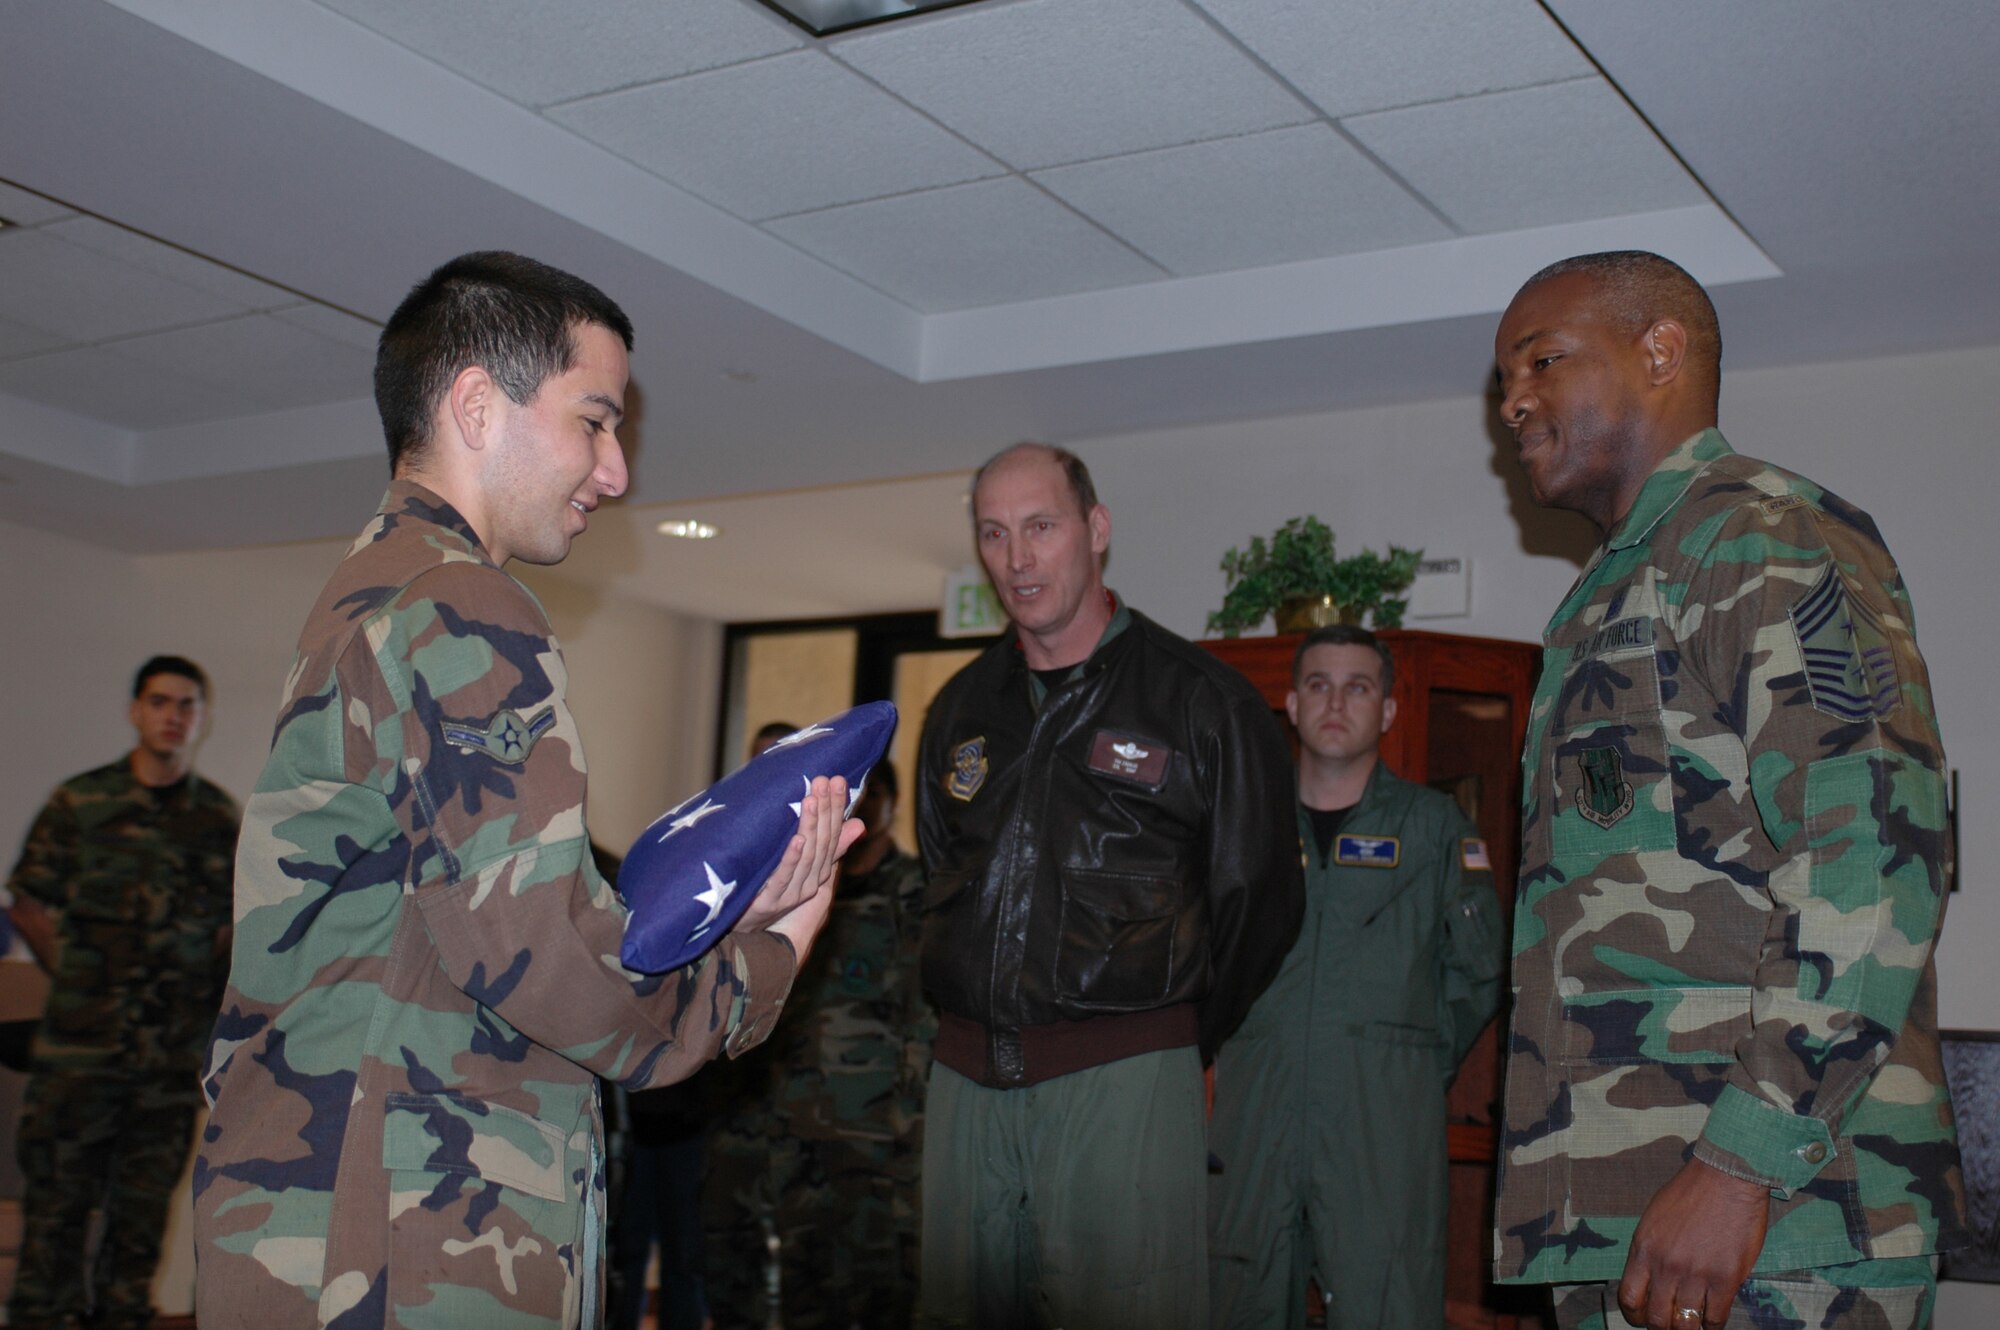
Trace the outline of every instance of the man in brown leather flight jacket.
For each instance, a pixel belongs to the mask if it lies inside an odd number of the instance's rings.
[[[1288,751],[1273,715],[1241,675],[1119,602],[1102,584],[1111,523],[1079,458],[1045,444],[1019,444],[987,462],[974,482],[975,543],[1013,628],[943,688],[928,715],[920,753],[919,833],[929,878],[923,929],[923,988],[940,1013],[925,1144],[922,1308],[928,1324],[985,1326],[1194,1327],[1207,1325],[1202,1064],[1240,1021],[1294,942],[1304,907]]]

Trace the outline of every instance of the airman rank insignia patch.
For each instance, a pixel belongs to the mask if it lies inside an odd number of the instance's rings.
[[[1460,843],[1461,863],[1464,870],[1471,871],[1491,871],[1491,864],[1485,841],[1480,838],[1462,838]]]
[[[1581,782],[1577,791],[1576,801],[1579,812],[1588,820],[1602,828],[1610,828],[1631,811],[1636,803],[1632,785],[1623,779],[1621,753],[1615,746],[1583,749],[1577,756]]]
[[[1395,868],[1400,863],[1400,840],[1396,837],[1376,837],[1344,834],[1337,837],[1335,849],[1335,860],[1338,865],[1354,867]]]
[[[954,798],[968,803],[983,784],[989,770],[985,747],[986,742],[983,736],[963,742],[951,752],[952,769],[945,779],[946,790]]]
[[[552,706],[544,706],[531,717],[525,719],[513,710],[502,710],[485,723],[445,721],[440,727],[446,742],[467,752],[482,752],[504,764],[517,766],[524,763],[538,740],[554,726],[557,717]]]
[[[1820,580],[1789,612],[1802,657],[1813,708],[1846,722],[1857,723],[1889,716],[1899,703],[1899,683],[1893,650],[1874,613],[1847,593],[1846,582],[1830,563]]]

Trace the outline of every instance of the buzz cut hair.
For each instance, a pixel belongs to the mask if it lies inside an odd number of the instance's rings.
[[[475,365],[483,367],[514,403],[530,402],[546,379],[567,372],[577,360],[577,326],[598,325],[618,334],[628,352],[633,346],[633,326],[618,305],[590,282],[524,256],[500,250],[464,254],[442,265],[412,289],[392,315],[379,338],[374,374],[374,392],[393,470],[423,460],[438,407],[461,371]]]
[[[1385,697],[1394,690],[1395,664],[1389,648],[1374,634],[1361,626],[1346,624],[1332,624],[1317,628],[1306,635],[1295,651],[1292,666],[1292,684],[1295,690],[1303,680],[1303,668],[1306,656],[1315,646],[1350,645],[1369,647],[1376,652],[1380,661],[1380,686]]]
[[[987,459],[974,474],[971,491],[975,498],[982,483],[992,469],[1017,454],[1029,451],[1038,451],[1061,467],[1070,491],[1077,504],[1079,515],[1088,518],[1091,510],[1100,504],[1091,475],[1085,463],[1074,452],[1053,444],[1031,440],[1012,444]],[[973,518],[976,527],[977,517],[975,502]]]
[[[1570,274],[1582,274],[1592,279],[1599,305],[1627,335],[1636,338],[1662,318],[1680,324],[1687,336],[1686,363],[1709,392],[1711,410],[1719,399],[1722,341],[1717,315],[1708,293],[1683,267],[1656,253],[1635,249],[1584,254],[1556,261],[1537,272],[1523,284],[1522,291]]]

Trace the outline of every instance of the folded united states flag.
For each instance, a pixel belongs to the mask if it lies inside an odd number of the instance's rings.
[[[897,709],[887,701],[868,703],[788,735],[738,770],[657,818],[637,839],[623,861],[617,884],[631,912],[620,954],[628,969],[657,974],[689,964],[711,948],[742,916],[760,886],[776,868],[797,826],[800,804],[814,777],[842,775],[848,783],[850,811],[867,775],[886,750],[897,724]]]

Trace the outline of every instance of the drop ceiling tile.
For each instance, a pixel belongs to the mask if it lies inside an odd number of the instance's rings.
[[[781,19],[741,0],[591,0],[587,3],[550,3],[544,0],[318,0],[376,32],[523,105],[539,107],[610,90],[763,57],[799,47],[805,38]]]
[[[1692,205],[1707,201],[1707,195],[1608,84],[1593,78],[1351,118],[1342,126],[1456,224],[1471,233],[1487,233]]]
[[[71,210],[31,192],[0,182],[0,217],[18,226],[33,226],[72,215]]]
[[[243,414],[367,396],[372,388],[372,352],[328,339],[268,315],[252,315],[120,341],[108,347],[121,357],[177,378],[211,384],[237,399],[230,414]]]
[[[17,232],[0,230],[0,316],[60,335],[67,340],[85,342],[217,318],[240,312],[239,305],[60,240],[42,229]]]
[[[1036,173],[1033,179],[1176,275],[1189,275],[1274,264],[1450,238],[1452,233],[1404,189],[1327,126],[1309,125],[1113,158]]]
[[[819,52],[802,52],[595,98],[553,110],[551,117],[628,159],[735,214],[753,220],[991,176],[1002,170],[990,159]]]
[[[373,356],[382,330],[381,325],[324,305],[309,302],[271,311],[271,317],[348,346],[360,348]]]
[[[1535,0],[1215,0],[1194,0],[1307,97],[1333,117],[1588,76],[1595,71],[1583,54]]]
[[[241,397],[205,383],[130,360],[107,348],[85,347],[0,364],[0,390],[108,424],[143,430],[223,418],[243,413]]]
[[[1149,0],[1028,0],[1016,5],[965,8],[910,27],[869,30],[828,45],[835,55],[1016,168],[1030,169],[1301,123],[1315,115],[1206,22],[1181,4]]]
[[[43,232],[71,244],[219,298],[242,310],[269,308],[298,301],[296,294],[128,229],[92,217],[78,216],[41,228]]]
[[[1159,278],[1160,270],[1024,181],[1008,178],[858,204],[769,223],[767,229],[922,312],[938,312],[1124,285]]]
[[[7,360],[54,349],[63,344],[63,339],[52,333],[0,317],[0,360]]]

